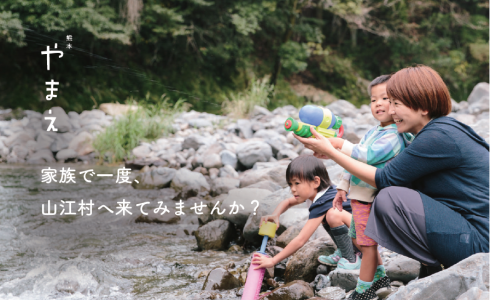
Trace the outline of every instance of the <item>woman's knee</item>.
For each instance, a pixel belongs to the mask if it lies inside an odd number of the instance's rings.
[[[399,187],[388,187],[383,189],[378,193],[378,194],[375,199],[373,205],[371,209],[374,210],[374,214],[381,215],[386,214],[393,210],[393,207],[397,205],[395,203],[395,199],[393,196]]]

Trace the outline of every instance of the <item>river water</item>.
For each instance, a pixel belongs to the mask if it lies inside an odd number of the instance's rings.
[[[175,193],[171,189],[153,190],[135,190],[128,184],[116,184],[117,167],[60,164],[49,166],[58,171],[58,181],[61,169],[69,167],[75,170],[75,183],[41,183],[43,166],[22,166],[0,165],[0,299],[201,299],[201,291],[205,277],[197,278],[202,271],[245,259],[249,255],[219,251],[197,252],[193,250],[197,246],[195,237],[175,234],[185,228],[189,231],[197,229],[196,217],[189,207],[184,208],[185,215],[179,224],[157,224],[135,223],[135,219],[142,213],[136,203],[150,202],[143,210],[157,208],[161,200],[173,214],[177,201],[171,200]],[[114,177],[88,177],[92,182],[85,182],[79,172],[93,168],[96,174],[113,174]],[[77,202],[71,206],[76,215],[61,215],[61,200]],[[86,203],[93,200],[92,215],[82,215],[78,210],[81,199]],[[132,215],[118,213],[118,203],[124,199],[130,203]],[[42,203],[47,208],[48,199],[52,205],[58,204],[56,215],[42,215]],[[220,292],[224,299],[238,299],[234,291]],[[98,209],[103,204],[115,212],[111,213],[104,208]]]

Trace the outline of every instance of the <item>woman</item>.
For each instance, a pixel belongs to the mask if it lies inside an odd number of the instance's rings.
[[[316,139],[295,137],[308,148],[314,151],[317,157],[332,159],[352,174],[376,188],[380,191],[374,201],[365,233],[378,243],[391,250],[419,261],[423,264],[419,278],[427,276],[441,269],[441,264],[447,268],[476,253],[489,251],[489,145],[468,126],[446,116],[451,110],[451,102],[448,89],[437,72],[426,66],[420,65],[403,69],[395,73],[388,82],[387,93],[391,101],[390,110],[399,132],[407,132],[416,134],[416,138],[410,146],[395,158],[383,169],[378,169],[353,159],[336,150],[329,141],[312,129]]]

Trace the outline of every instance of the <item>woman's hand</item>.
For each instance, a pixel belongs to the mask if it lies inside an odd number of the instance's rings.
[[[338,190],[338,191],[334,199],[332,204],[335,209],[336,207],[339,211],[343,211],[342,202],[346,202],[347,200],[346,196],[347,192],[343,190]]]
[[[274,259],[258,253],[254,253],[253,258],[251,263],[256,266],[253,268],[256,270],[262,268],[270,268],[275,266]],[[253,265],[249,266],[252,267],[252,266]]]
[[[329,153],[333,153],[330,151],[336,151],[328,139],[321,135],[310,125],[310,131],[316,138],[305,138],[298,136],[294,133],[294,137],[302,143],[304,144],[305,148],[315,151],[315,157],[324,159],[329,158]]]
[[[261,218],[261,219],[259,227],[261,227],[263,223],[270,221],[275,223],[276,225],[276,229],[279,228],[279,216],[277,215],[267,215],[262,217]]]

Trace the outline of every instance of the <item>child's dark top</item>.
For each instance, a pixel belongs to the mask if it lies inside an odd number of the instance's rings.
[[[309,210],[310,214],[309,215],[309,219],[317,218],[326,214],[329,209],[333,207],[332,204],[337,192],[336,186],[332,185],[327,191],[310,206]],[[343,209],[351,213],[352,213],[350,202],[350,198],[347,198],[347,202],[343,202]]]

